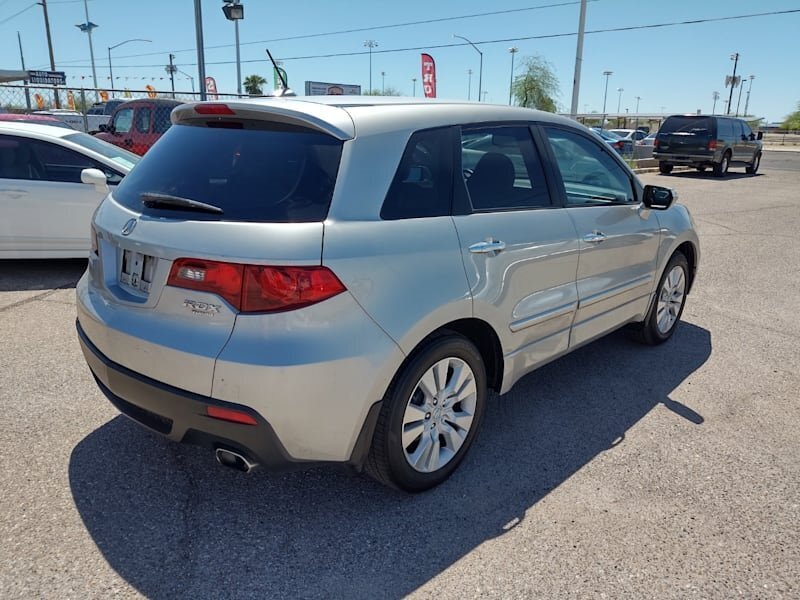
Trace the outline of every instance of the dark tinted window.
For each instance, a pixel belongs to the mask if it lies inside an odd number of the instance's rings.
[[[713,123],[712,118],[703,116],[699,117],[687,116],[671,116],[666,119],[659,130],[659,134],[668,134],[675,133],[705,136],[711,136],[713,129]]]
[[[461,140],[462,172],[472,207],[476,211],[532,208],[547,206],[551,204],[540,161],[533,144],[529,128],[524,126],[496,126],[462,130]]]
[[[115,199],[130,209],[148,214],[186,218],[187,214],[199,219],[207,218],[259,222],[308,222],[324,220],[327,214],[341,156],[342,142],[319,132],[259,121],[231,123],[226,127],[174,126],[147,153],[114,193]],[[187,198],[216,206],[225,211],[221,216],[145,207],[140,200],[145,191]]]
[[[135,121],[135,130],[140,133],[150,133],[151,115],[151,111],[150,107],[139,107],[136,112]]]
[[[545,131],[553,151],[564,186],[568,206],[587,206],[626,203],[635,201],[631,179],[626,172],[609,153],[609,149],[601,147],[598,143],[579,133],[555,127],[544,127]]]
[[[452,134],[450,128],[443,128],[417,132],[412,135],[407,145],[392,183],[383,204],[380,215],[387,220],[442,216],[450,214],[453,176],[453,155]]]
[[[753,132],[751,128],[747,122],[742,121],[743,134],[749,139],[754,139],[755,137]]]
[[[0,178],[6,178],[47,181],[67,183],[81,183],[81,170],[88,168],[96,168],[104,171],[109,175],[114,175],[112,171],[98,162],[80,153],[56,144],[40,140],[10,136],[0,136]]]
[[[732,120],[724,118],[719,118],[717,125],[717,138],[722,139],[729,140],[735,136],[739,134],[734,131],[734,123]]]
[[[44,178],[44,171],[38,160],[28,139],[11,136],[0,135],[0,179],[8,179],[39,180]]]

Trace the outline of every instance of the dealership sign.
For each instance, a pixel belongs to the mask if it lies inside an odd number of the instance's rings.
[[[30,83],[35,84],[58,85],[66,85],[66,81],[65,72],[59,71],[46,71],[30,70],[28,73],[28,79]]]
[[[326,95],[361,95],[361,85],[330,83],[310,81],[305,81],[305,96]]]

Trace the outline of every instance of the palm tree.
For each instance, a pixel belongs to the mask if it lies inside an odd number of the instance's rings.
[[[268,82],[264,77],[254,74],[244,78],[244,87],[247,94],[255,96],[258,95],[263,95],[263,90],[262,86]]]

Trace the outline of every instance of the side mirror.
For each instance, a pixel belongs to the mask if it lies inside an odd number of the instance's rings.
[[[643,204],[648,208],[659,210],[665,210],[669,208],[677,198],[677,192],[669,188],[652,185],[646,185],[644,189],[643,200]]]
[[[758,140],[762,140],[763,138],[763,131],[759,131],[757,134],[756,139]]]
[[[105,124],[99,124],[99,131],[102,132],[107,132],[108,130],[108,126]]]
[[[98,169],[92,168],[88,168],[81,171],[81,183],[93,185],[96,191],[104,194],[109,192],[106,175]]]

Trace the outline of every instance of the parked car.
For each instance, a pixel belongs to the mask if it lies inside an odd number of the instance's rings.
[[[11,113],[0,114],[0,122],[27,122],[65,128],[75,131],[72,127],[66,123],[52,116],[37,114]]]
[[[169,99],[138,99],[125,102],[117,106],[108,125],[102,128],[96,137],[113,144],[124,148],[138,155],[143,155],[171,126],[170,115],[173,109],[182,103],[178,101]]]
[[[618,128],[607,130],[611,133],[623,139],[628,139],[635,143],[636,142],[644,138],[648,135],[646,131],[639,129],[624,129]]]
[[[554,114],[513,107],[369,97],[318,96],[185,104],[173,112],[174,125],[100,206],[92,222],[96,241],[87,270],[77,286],[78,335],[85,358],[101,390],[123,414],[170,439],[212,447],[220,464],[246,471],[259,464],[273,468],[320,463],[345,463],[397,488],[418,492],[441,483],[454,471],[477,436],[491,388],[505,394],[525,373],[626,324],[643,340],[657,345],[674,333],[699,261],[699,244],[688,212],[667,187],[643,186],[618,155],[580,125]]]
[[[109,189],[114,189],[140,157],[105,143],[87,134],[66,128],[28,123],[0,122],[0,240],[0,259],[19,258],[85,258],[90,252],[90,224],[92,215]]]
[[[110,99],[104,102],[97,102],[92,105],[86,113],[90,115],[104,115],[111,116],[117,107],[127,101],[126,99],[118,99]]]
[[[654,143],[657,133],[654,132],[647,135],[647,136],[636,142],[636,146],[653,147]]]
[[[620,138],[619,136],[606,130],[598,128],[592,128],[592,130],[602,138],[609,146],[613,148],[621,155],[627,157],[632,156],[633,152],[633,140]]]
[[[58,119],[76,130],[91,133],[99,131],[108,121],[109,117],[102,115],[95,115],[89,114],[85,115],[79,111],[67,109],[51,109],[47,110],[33,111],[37,115],[46,115]]]
[[[656,133],[652,133],[634,143],[634,159],[648,159],[652,158]]]
[[[653,157],[659,161],[659,169],[662,174],[669,174],[675,165],[690,165],[701,171],[711,167],[715,176],[722,177],[727,173],[730,165],[744,166],[747,173],[752,174],[757,173],[760,163],[763,145],[761,132],[755,134],[747,122],[739,118],[714,115],[674,115],[668,117],[661,126],[655,141]]]

